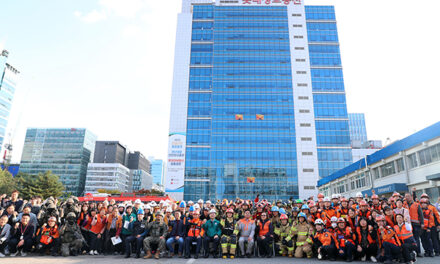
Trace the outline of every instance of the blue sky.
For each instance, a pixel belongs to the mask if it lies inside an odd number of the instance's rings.
[[[9,62],[22,72],[10,123],[15,132],[13,141],[15,148],[13,160],[20,161],[26,127],[87,127],[102,140],[118,140],[133,150],[139,150],[147,156],[153,155],[160,158],[166,158],[168,127],[177,15],[180,11],[181,4],[180,0],[18,0],[3,0],[0,9],[0,46],[10,51]],[[370,139],[400,139],[439,120],[438,100],[439,96],[438,70],[440,39],[438,33],[440,1],[432,0],[421,1],[399,0],[333,0],[306,0],[305,4],[335,4],[349,112],[366,112],[368,135]]]

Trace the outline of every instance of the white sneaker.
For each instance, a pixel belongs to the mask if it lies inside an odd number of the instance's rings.
[[[20,255],[23,257],[27,256],[27,253],[23,251],[20,251]]]
[[[0,252],[0,258],[6,257],[5,256],[5,255]]]
[[[319,253],[317,258],[320,260],[322,259],[322,257],[321,253]]]
[[[373,256],[371,256],[370,259],[373,263],[376,263],[377,261],[377,259]]]
[[[94,252],[94,255],[99,255],[98,251],[96,249]]]
[[[365,262],[367,257],[366,256],[366,255],[362,257],[361,260],[361,261]]]
[[[12,257],[16,257],[18,253],[18,251],[14,253],[11,253],[10,256]]]
[[[89,255],[94,255],[94,251],[92,250],[90,250]]]

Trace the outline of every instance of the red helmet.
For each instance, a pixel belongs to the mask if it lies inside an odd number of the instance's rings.
[[[426,198],[422,198],[420,201],[420,203],[424,203],[428,204],[429,202],[430,201]]]
[[[317,199],[321,198],[324,198],[324,194],[323,193],[319,193],[317,197],[319,198]]]
[[[377,215],[376,218],[376,222],[379,221],[385,221],[385,217],[382,215]]]
[[[261,203],[259,203],[258,205],[257,203],[257,208],[263,208],[265,206]]]
[[[343,219],[342,217],[338,219],[337,222],[338,223],[345,223],[344,217]]]
[[[230,208],[226,210],[226,213],[234,213],[234,210],[231,208]]]
[[[368,206],[367,202],[365,200],[361,200],[359,203],[359,206]]]
[[[421,195],[421,198],[425,198],[429,199],[429,198],[428,194],[424,193]]]
[[[311,207],[317,206],[316,205],[314,201],[310,201],[308,206]]]
[[[280,219],[281,220],[288,220],[288,216],[285,214],[281,214]]]
[[[374,199],[379,199],[379,196],[375,194],[374,195],[373,194],[371,198]]]

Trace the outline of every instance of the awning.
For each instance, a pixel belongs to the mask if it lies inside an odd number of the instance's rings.
[[[440,179],[440,173],[436,173],[438,174],[435,174],[427,176],[426,177],[427,180],[435,181],[439,181]]]
[[[390,184],[374,188],[375,194],[379,195],[382,194],[390,193],[395,192],[407,192],[408,190],[408,188],[406,184],[404,183],[393,183],[395,184]],[[364,195],[367,194],[368,196],[372,196],[373,193],[372,192],[373,189],[369,189],[371,190],[362,191],[363,196]]]

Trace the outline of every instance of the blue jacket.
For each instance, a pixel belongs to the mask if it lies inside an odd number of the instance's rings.
[[[183,237],[185,233],[184,232],[184,227],[183,220],[174,220],[169,223],[169,226],[173,227],[170,233],[170,237],[174,237],[176,236]]]

